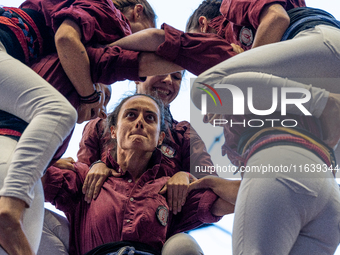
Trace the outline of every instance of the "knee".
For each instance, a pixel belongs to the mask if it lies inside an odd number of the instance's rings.
[[[164,245],[162,251],[162,255],[174,255],[172,254],[181,255],[203,255],[203,251],[201,249],[199,245],[194,238],[187,234],[181,233],[179,233],[169,238]]]

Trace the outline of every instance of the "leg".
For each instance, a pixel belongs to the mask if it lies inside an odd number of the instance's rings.
[[[44,220],[43,231],[39,249],[37,255],[44,255],[48,254],[61,255],[68,255],[69,243],[69,224],[66,218],[58,214],[47,209],[45,209],[45,215]]]
[[[37,252],[39,245],[41,236],[43,220],[44,195],[41,181],[38,181],[34,188],[34,199],[30,208],[26,210],[23,216],[23,230],[27,235],[28,241],[34,252]],[[9,137],[4,136],[0,136],[0,144],[2,145],[0,155],[0,188],[3,184],[4,178],[7,174],[8,166],[12,159],[12,156],[15,150],[16,144],[17,146],[17,141]],[[0,254],[2,255],[7,254],[0,246]]]
[[[179,233],[172,236],[166,241],[163,247],[161,254],[164,255],[175,255],[173,254],[180,255],[203,255],[203,252],[198,244],[194,238],[187,234],[183,233]]]
[[[12,160],[9,165],[7,175],[0,193],[0,245],[10,254],[33,254],[26,252],[30,249],[22,229],[22,221],[23,213],[26,207],[31,205],[33,198],[33,188],[41,177],[57,148],[61,145],[64,138],[68,135],[75,124],[76,120],[76,111],[63,96],[44,80],[29,68],[18,61],[14,59],[5,52],[3,47],[0,47],[0,74],[1,78],[0,85],[2,91],[0,101],[0,109],[8,112],[20,118],[29,123],[29,124],[19,141],[14,152]],[[18,240],[22,241],[20,244]]]
[[[338,226],[340,219],[339,213],[334,213],[340,209],[340,200],[339,191],[334,188],[334,181],[330,173],[304,173],[279,171],[268,174],[254,173],[245,173],[236,202],[233,238],[233,254],[291,254],[301,254],[301,250],[306,251],[308,242],[299,241],[308,235],[319,252],[309,254],[331,254],[324,251],[335,251],[339,241],[339,233]],[[304,149],[292,146],[276,146],[261,151],[253,155],[248,162],[248,166],[258,166],[262,165],[281,166],[312,164],[324,164],[321,160],[312,153]],[[327,226],[335,229],[330,231],[334,236],[330,238],[324,225],[325,230],[308,227],[316,221],[327,221]],[[328,216],[333,215],[327,218],[322,214],[325,210],[329,211]],[[297,247],[301,248],[300,252],[292,253]],[[273,156],[280,154],[280,158]],[[332,181],[333,185],[329,185]]]
[[[338,109],[340,109],[340,85],[340,74],[337,69],[340,61],[340,30],[327,26],[317,26],[316,28],[307,30],[298,34],[294,39],[264,46],[242,53],[232,58],[221,63],[201,74],[193,85],[192,94],[192,99],[195,105],[199,108],[201,107],[201,95],[205,93],[197,87],[203,87],[199,82],[208,84],[214,86],[217,84],[232,84],[237,86],[246,96],[248,87],[253,87],[258,92],[256,99],[257,109],[269,109],[272,102],[272,87],[301,87],[310,90],[312,98],[305,106],[315,117],[321,118],[325,139],[330,146],[334,145],[340,137],[339,129],[335,128],[339,125],[339,118],[328,117],[338,113]],[[211,107],[208,99],[208,108],[209,112],[217,113],[232,114],[232,99],[230,95],[219,89],[218,92],[222,98],[223,106]],[[288,113],[298,114],[301,115],[301,111],[295,112],[295,107],[287,109]],[[331,93],[332,100],[328,101],[329,93],[324,90],[325,89]],[[275,77],[289,78],[289,80],[276,78]],[[245,109],[246,114],[251,112],[247,109]],[[255,77],[253,73],[265,73],[256,75]],[[278,105],[280,107],[280,97]]]

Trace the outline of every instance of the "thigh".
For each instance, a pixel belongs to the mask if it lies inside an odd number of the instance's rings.
[[[328,202],[321,209],[320,213],[316,214],[307,224],[303,226],[296,241],[289,254],[291,255],[306,254],[328,255],[333,254],[337,248],[340,241],[340,194],[338,185],[334,179],[328,178],[324,184],[325,188],[322,193],[319,194],[318,199]]]
[[[40,246],[37,255],[53,254],[56,255],[68,255],[69,243],[69,224],[66,218],[58,214],[47,209],[45,209],[45,215],[44,220],[43,231]]]
[[[324,88],[331,92],[340,93],[340,88],[338,80],[340,77],[340,72],[338,72],[338,68],[340,61],[339,57],[340,47],[340,30],[327,26],[316,26],[318,27],[301,32],[293,39],[259,47],[240,54],[221,63],[201,74],[198,78],[209,78],[212,84],[218,83],[221,78],[235,73],[244,72],[261,72],[295,80],[307,84],[311,84],[314,86]]]
[[[327,194],[327,187],[325,187],[325,183],[332,178],[331,173],[301,173],[284,171],[281,166],[285,166],[305,164],[324,164],[317,156],[305,149],[293,146],[276,146],[271,148],[265,149],[253,155],[249,160],[247,166],[250,167],[254,166],[262,168],[267,165],[267,172],[251,172],[245,172],[236,203],[234,224],[233,231],[233,248],[234,254],[269,254],[288,254],[298,239],[304,226],[316,219],[320,213],[327,205],[327,200],[323,199],[322,194]],[[332,219],[333,224],[339,224]]]
[[[0,99],[0,109],[10,113],[20,118],[29,123],[37,113],[37,109],[44,107],[46,108],[49,103],[54,107],[61,107],[65,104],[69,105],[66,99],[53,87],[30,68],[6,53],[7,52],[0,48],[0,78],[1,76],[0,85],[1,90]]]

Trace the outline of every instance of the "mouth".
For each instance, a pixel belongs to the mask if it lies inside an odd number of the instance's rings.
[[[171,91],[166,89],[160,88],[154,88],[154,91],[159,95],[169,96],[171,93]]]

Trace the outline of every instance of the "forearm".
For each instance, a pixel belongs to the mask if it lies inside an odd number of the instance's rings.
[[[80,96],[87,96],[91,95],[94,91],[94,86],[91,78],[90,69],[90,62],[86,51],[84,46],[81,41],[81,35],[80,30],[78,26],[74,21],[70,20],[65,20],[61,25],[57,31],[55,37],[55,41],[59,59],[65,72],[77,91]]]
[[[183,70],[183,68],[178,65],[168,61],[161,57],[153,53],[143,52],[140,54],[139,61],[139,76],[142,77],[172,73],[178,71]]]
[[[220,198],[218,198],[213,205],[211,209],[211,213],[216,216],[223,216],[227,214],[234,213],[235,205],[228,202]]]
[[[151,29],[146,29],[125,37],[109,45],[110,46],[118,46],[124,49],[136,51],[142,51],[155,52],[160,44],[162,44],[165,40],[165,34],[164,30],[153,28],[149,28]]]
[[[259,27],[257,29],[256,34],[253,45],[253,48],[267,44],[278,42],[280,41],[284,33],[289,26],[290,22],[290,18],[284,8],[279,4],[274,3],[274,4],[269,5],[261,12],[260,19]]]
[[[203,183],[200,184],[201,188],[209,188],[217,195],[222,199],[228,203],[233,204],[235,204],[241,180],[230,180],[219,177],[208,176],[210,177],[205,177],[199,180]]]

